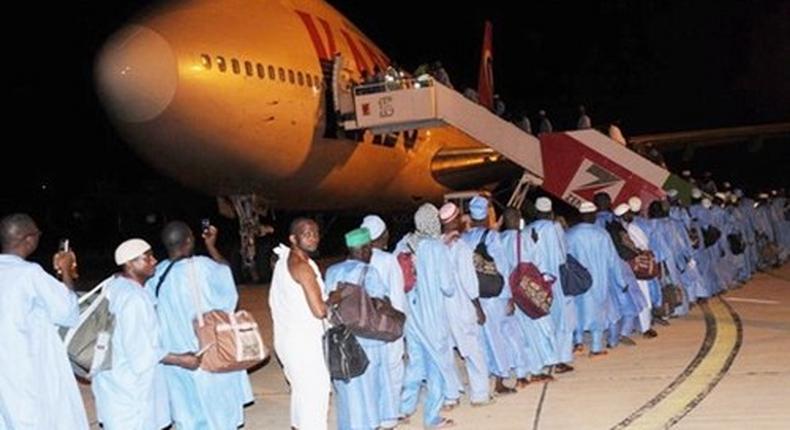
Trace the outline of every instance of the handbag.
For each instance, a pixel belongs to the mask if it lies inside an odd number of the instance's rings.
[[[744,252],[745,248],[742,237],[740,233],[733,233],[727,235],[727,239],[731,252],[735,255],[739,255]]]
[[[542,274],[534,264],[521,261],[521,232],[519,231],[517,237],[516,248],[517,246],[517,258],[518,264],[511,274],[509,280],[514,303],[518,306],[520,310],[533,319],[541,318],[549,313],[553,299],[552,286],[555,280],[553,276],[546,274]]]
[[[610,235],[616,250],[621,259],[628,261],[640,254],[638,249],[631,239],[624,227],[620,222],[615,220],[615,221],[606,222],[605,228]]]
[[[115,324],[115,319],[109,308],[108,291],[105,287],[115,278],[111,276],[103,281],[91,291],[81,296],[78,301],[79,309],[79,316],[78,323],[73,327],[60,331],[73,370],[76,376],[89,380],[99,371],[110,370],[112,366],[112,347],[111,340]]]
[[[331,378],[345,381],[363,374],[368,366],[369,360],[365,352],[349,328],[343,324],[339,324],[326,330],[324,336],[324,352],[327,365]]]
[[[208,372],[221,373],[248,369],[263,361],[269,353],[263,342],[259,327],[252,314],[244,310],[233,312],[228,312],[221,310],[213,310],[206,312],[202,312],[203,307],[200,292],[196,283],[194,263],[193,259],[189,259],[189,275],[193,293],[193,298],[197,312],[197,318],[193,321],[193,325],[202,355],[200,368]]]
[[[717,242],[721,236],[721,231],[716,227],[710,224],[707,228],[703,227],[702,229],[703,239],[704,244],[706,248],[711,246]]]
[[[490,230],[486,230],[482,236],[473,253],[473,261],[479,285],[479,298],[487,298],[498,297],[502,292],[504,285],[504,279],[498,272],[495,262],[488,252],[485,241]]]
[[[652,251],[646,250],[642,250],[635,257],[628,261],[629,265],[633,271],[637,279],[643,280],[652,279],[658,277],[660,273],[660,267],[656,260],[655,256]]]
[[[364,280],[369,266],[365,266],[359,285],[346,282],[340,282],[337,289],[340,295],[340,300],[332,306],[331,321],[334,325],[345,325],[355,335],[360,337],[391,342],[402,337],[405,321],[405,314],[392,307],[388,298],[383,299],[370,297],[364,287]]]
[[[559,267],[561,284],[564,294],[568,296],[577,296],[585,293],[591,288],[593,281],[590,273],[572,254],[567,254],[566,262]]]

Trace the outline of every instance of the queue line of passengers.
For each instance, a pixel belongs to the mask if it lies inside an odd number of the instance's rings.
[[[601,193],[579,207],[579,222],[567,229],[553,216],[551,199],[536,199],[537,219],[522,228],[521,214],[511,207],[503,211],[501,225],[491,227],[489,201],[480,195],[470,200],[468,216],[451,202],[440,208],[425,203],[414,215],[415,230],[402,238],[390,253],[387,225],[376,214],[365,217],[361,226],[346,235],[349,259],[328,268],[324,278],[311,257],[321,242],[317,224],[303,217],[292,222],[288,245],[280,245],[270,293],[275,349],[291,387],[291,427],[305,430],[326,429],[332,389],[339,429],[393,428],[409,419],[421,403],[425,428],[444,428],[456,424],[441,413],[457,407],[465,395],[473,406],[485,406],[532,383],[554,380],[553,375],[573,371],[572,360],[589,349],[589,357],[599,357],[620,344],[634,344],[632,336],[655,337],[654,323],[668,324],[667,317],[685,315],[693,304],[745,283],[755,272],[786,262],[790,248],[790,225],[785,197],[761,195],[757,204],[737,191],[708,198],[695,188],[689,208],[670,189],[667,201],[653,201],[645,212],[637,196],[613,209],[608,195]],[[99,421],[105,429],[234,429],[244,424],[243,407],[254,399],[246,372],[213,373],[202,371],[193,326],[196,293],[208,309],[235,310],[239,297],[228,265],[215,247],[217,231],[213,226],[202,233],[210,257],[194,256],[195,236],[185,223],[168,223],[161,236],[169,257],[158,264],[148,243],[134,238],[119,244],[114,256],[121,272],[106,286],[116,324],[112,339],[112,368],[95,374],[92,385]],[[52,257],[60,282],[27,258],[36,250],[41,233],[30,216],[15,213],[0,220],[0,339],[0,430],[43,429],[88,429],[86,414],[57,328],[73,326],[79,317],[72,270],[77,261],[73,251],[60,251]],[[322,340],[331,306],[341,300],[336,292],[342,283],[361,284],[370,296],[384,298],[406,315],[405,336],[393,342],[359,338],[369,362],[365,372],[349,380],[330,380]],[[554,298],[548,316],[532,319],[516,307],[508,287],[495,297],[481,297],[478,276],[481,253],[485,253],[505,280],[520,261],[529,261],[556,280],[551,288]],[[621,225],[630,246],[652,251],[663,270],[657,279],[639,280],[621,256],[613,225]],[[564,295],[559,269],[571,255],[591,274],[592,286],[580,296]],[[684,294],[675,307],[662,314],[662,284],[678,285]],[[404,274],[403,253],[411,259],[413,272]],[[738,236],[743,249],[735,250],[730,237]],[[461,378],[456,357],[460,357],[467,377]],[[711,225],[721,234],[710,239]]]

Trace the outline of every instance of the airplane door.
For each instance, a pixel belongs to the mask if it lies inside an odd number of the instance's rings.
[[[333,96],[334,108],[338,115],[338,120],[340,124],[354,115],[355,110],[352,93],[352,83],[347,73],[344,73],[344,60],[342,55],[335,55],[332,71],[331,87],[333,91]]]

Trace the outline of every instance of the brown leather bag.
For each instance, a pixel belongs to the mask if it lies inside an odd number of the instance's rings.
[[[660,273],[660,267],[656,260],[655,256],[652,251],[647,250],[643,250],[635,257],[629,260],[628,261],[637,279],[643,280],[652,279],[658,277]]]
[[[194,322],[194,328],[199,342],[200,348],[203,353],[200,368],[206,371],[218,373],[245,370],[254,366],[262,361],[267,357],[268,353],[261,336],[257,322],[249,312],[241,310],[234,313],[214,310],[201,315]]]
[[[200,368],[206,371],[217,373],[245,370],[263,361],[269,353],[263,342],[258,325],[251,313],[241,310],[234,312],[229,312],[218,310],[203,311],[202,297],[195,276],[194,262],[190,258],[188,270],[195,307],[198,315],[193,324],[199,345],[198,355],[202,356]]]
[[[388,298],[381,299],[370,297],[363,286],[345,282],[340,282],[337,289],[341,297],[339,302],[331,307],[332,311],[330,318],[331,322],[335,325],[345,324],[355,336],[389,342],[396,340],[403,336],[403,332],[405,321],[405,314],[392,307]],[[367,268],[363,274],[363,280],[366,273]]]

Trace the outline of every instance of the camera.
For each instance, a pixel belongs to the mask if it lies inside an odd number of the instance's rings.
[[[210,219],[206,218],[204,218],[201,220],[201,224],[202,232],[207,232],[211,226]]]
[[[65,238],[60,240],[59,245],[59,251],[65,252],[69,252],[70,248],[69,239]]]

